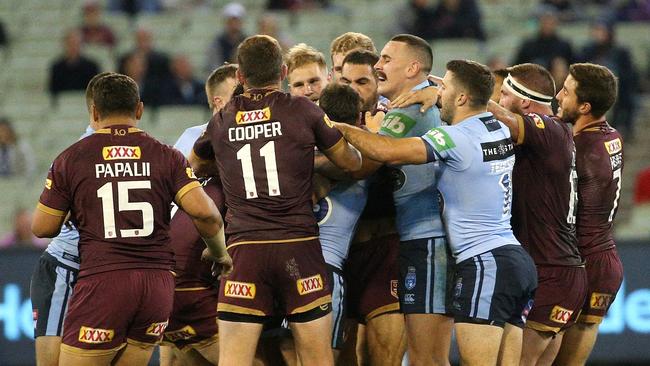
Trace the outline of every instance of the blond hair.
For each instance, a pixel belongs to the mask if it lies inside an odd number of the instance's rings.
[[[289,49],[285,57],[288,70],[289,73],[296,69],[308,64],[314,63],[318,64],[322,68],[326,68],[326,63],[324,55],[316,49],[304,43],[300,43]]]
[[[376,53],[377,51],[373,42],[372,39],[364,34],[355,32],[346,32],[333,40],[330,47],[330,55],[337,53],[345,54],[352,50],[357,49],[361,49]]]

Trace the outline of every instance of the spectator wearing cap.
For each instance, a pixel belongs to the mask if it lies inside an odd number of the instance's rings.
[[[83,22],[80,28],[82,34],[83,42],[87,44],[94,44],[113,48],[116,43],[116,38],[110,27],[102,23],[101,18],[102,14],[100,4],[96,1],[92,0],[86,2],[83,6],[82,10],[83,12]]]
[[[208,50],[206,66],[208,70],[212,70],[225,62],[235,62],[236,56],[236,47],[247,37],[243,30],[243,20],[246,15],[246,11],[242,4],[236,3],[229,3],[223,9],[222,13],[225,23],[225,27],[223,32],[215,37]]]
[[[520,46],[513,64],[534,63],[541,65],[550,70],[555,58],[561,58],[566,64],[570,64],[574,62],[574,57],[571,45],[568,41],[560,37],[557,31],[559,20],[556,11],[548,7],[541,7],[540,12],[538,33],[534,36],[524,41]]]

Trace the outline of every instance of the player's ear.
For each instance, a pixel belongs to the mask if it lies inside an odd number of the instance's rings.
[[[524,110],[528,109],[530,107],[531,103],[532,102],[528,99],[521,99],[521,109]]]
[[[288,69],[287,65],[283,63],[281,69],[281,76],[280,81],[284,81],[288,74]]]
[[[144,109],[144,107],[143,102],[140,101],[137,106],[136,109],[135,114],[136,120],[140,120],[142,116]]]
[[[411,77],[412,77],[420,73],[420,64],[418,61],[414,61],[410,63],[407,69],[407,75]]]
[[[96,107],[95,104],[92,104],[91,109],[91,115],[92,121],[98,124],[100,121],[100,117]]]
[[[588,102],[587,102],[580,104],[580,106],[578,108],[579,113],[583,115],[586,115],[591,113],[592,107],[590,103]]]
[[[241,73],[239,67],[235,72],[236,79],[240,85],[245,85],[245,78],[243,74]]]

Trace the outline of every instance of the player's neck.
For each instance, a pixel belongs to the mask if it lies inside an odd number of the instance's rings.
[[[395,90],[391,93],[387,93],[383,96],[389,100],[393,100],[402,95],[409,92],[418,85],[427,79],[425,78],[405,78],[401,84],[400,82],[400,87]]]
[[[460,108],[457,110],[451,123],[451,125],[455,125],[469,118],[479,114],[488,112],[486,106],[482,106],[477,108]]]
[[[576,135],[582,131],[586,129],[602,123],[606,121],[605,115],[598,118],[596,118],[591,115],[581,115],[576,121],[573,126],[573,134]]]
[[[98,122],[98,129],[106,128],[117,125],[125,125],[129,126],[134,127],[136,126],[138,121],[134,118],[129,116],[110,116],[112,117],[107,117],[103,119]]]
[[[245,84],[245,89],[247,92],[251,90],[267,89],[268,90],[281,90],[281,83],[279,82],[277,83],[273,83],[265,85],[260,86],[246,85]]]

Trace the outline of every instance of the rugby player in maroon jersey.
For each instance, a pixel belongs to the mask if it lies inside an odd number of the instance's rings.
[[[230,273],[232,262],[225,249],[223,226],[219,212],[200,186],[187,162],[180,152],[159,142],[135,127],[143,112],[136,82],[124,75],[112,74],[98,79],[93,89],[92,116],[101,128],[90,136],[74,144],[58,156],[52,165],[32,223],[32,230],[39,237],[51,237],[57,234],[68,211],[80,234],[79,248],[81,260],[79,276],[65,321],[59,364],[66,365],[104,364],[146,365],[156,344],[160,341],[172,309],[174,281],[171,272],[174,254],[169,246],[170,203],[175,202],[192,217],[192,221],[208,246],[214,259],[223,265],[222,274]]]
[[[311,204],[314,151],[315,145],[331,160],[345,170],[356,171],[361,165],[361,155],[341,137],[317,105],[302,97],[294,97],[280,91],[281,82],[286,75],[286,66],[282,64],[282,53],[277,40],[267,36],[252,36],[238,46],[238,79],[245,89],[244,94],[235,97],[210,121],[205,136],[197,141],[190,159],[199,174],[216,170],[221,178],[228,210],[226,216],[229,249],[236,269],[221,285],[218,308],[220,340],[219,365],[251,365],[263,323],[272,315],[287,316],[301,362],[306,365],[332,365],[333,361],[330,345],[331,314],[327,272],[318,240],[318,231]],[[279,310],[274,301],[280,304]]]
[[[620,195],[623,164],[623,141],[619,132],[610,126],[605,115],[615,102],[617,93],[617,79],[608,68],[600,65],[583,63],[570,65],[569,74],[557,96],[560,107],[558,114],[565,122],[573,124],[579,192],[577,221],[578,244],[581,255],[585,258],[588,281],[588,293],[577,324],[566,332],[557,359],[559,365],[585,365],[595,343],[599,326],[615,298],[623,279],[623,267],[617,252],[613,234],[613,222],[617,212]]]

